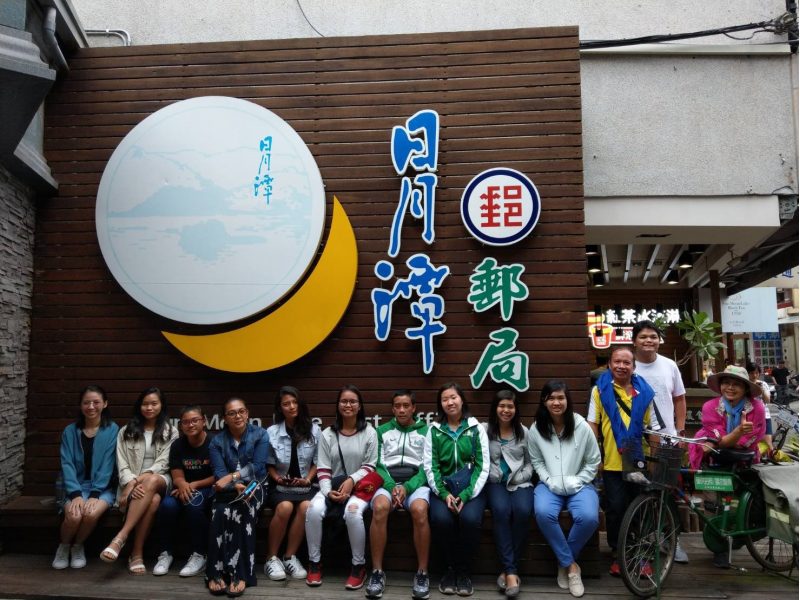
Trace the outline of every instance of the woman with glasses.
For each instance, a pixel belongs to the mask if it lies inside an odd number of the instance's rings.
[[[243,400],[231,397],[223,406],[224,422],[223,430],[212,440],[210,448],[211,465],[216,480],[211,523],[208,555],[206,567],[206,577],[209,589],[213,595],[242,596],[246,587],[257,585],[255,566],[256,532],[260,510],[266,498],[264,487],[259,486],[246,497],[241,497],[250,484],[264,482],[266,478],[266,464],[269,448],[267,431],[248,422],[249,412]]]
[[[298,390],[291,386],[283,386],[277,394],[273,414],[274,424],[267,430],[271,449],[267,463],[270,485],[267,503],[274,512],[269,528],[267,561],[264,567],[265,574],[272,580],[284,580],[287,574],[296,579],[305,579],[308,574],[296,556],[305,535],[305,518],[310,501],[317,493],[319,486],[315,482],[317,469],[318,443],[321,433],[319,426],[312,422],[307,405]],[[286,533],[288,527],[289,531],[285,553],[282,560],[277,556],[280,545]]]
[[[366,577],[365,560],[366,534],[362,516],[369,502],[352,494],[356,484],[370,473],[375,472],[378,455],[378,441],[375,429],[367,424],[361,393],[357,387],[348,384],[340,390],[337,400],[336,421],[322,433],[319,446],[318,473],[320,492],[315,495],[306,514],[306,534],[309,556],[309,567],[306,582],[309,586],[317,586],[322,584],[321,552],[323,520],[330,505],[344,505],[344,516],[352,553],[352,569],[345,585],[346,589],[358,589],[363,586]]]
[[[78,418],[76,422],[67,426],[62,435],[61,452],[61,463],[67,498],[63,508],[65,518],[61,528],[61,541],[52,565],[56,569],[63,569],[69,566],[76,569],[86,567],[84,542],[95,528],[100,517],[115,501],[115,491],[111,482],[115,472],[116,458],[116,442],[119,428],[110,418],[106,393],[101,387],[89,385],[80,394]]]
[[[557,583],[560,588],[569,590],[574,597],[581,597],[584,593],[580,567],[576,562],[580,551],[596,530],[599,522],[599,503],[597,493],[591,484],[600,463],[600,450],[592,428],[580,415],[573,413],[573,405],[569,389],[564,381],[550,381],[542,389],[540,403],[527,442],[533,466],[540,480],[534,491],[534,510],[540,529],[556,555],[558,563]],[[559,523],[559,514],[565,507],[572,517],[573,525],[566,539]]]
[[[176,527],[181,513],[184,520],[192,553],[184,568],[180,572],[180,577],[189,577],[201,573],[206,563],[206,553],[208,545],[208,523],[214,480],[210,462],[210,447],[211,437],[206,430],[207,420],[202,408],[196,405],[188,405],[181,410],[179,423],[184,436],[175,441],[170,449],[169,463],[174,489],[162,501],[158,512],[157,531],[159,536],[161,552],[152,574],[159,576],[167,574],[172,563]]]
[[[134,575],[145,575],[146,571],[143,559],[143,547],[155,517],[162,498],[167,495],[171,487],[171,477],[169,473],[169,454],[171,445],[178,436],[178,432],[170,423],[166,400],[160,389],[153,387],[143,391],[134,405],[132,417],[129,423],[119,431],[116,448],[119,483],[117,498],[120,510],[126,512],[123,527],[101,554],[101,560],[114,563],[132,531],[134,534],[133,547],[128,563],[128,571]]]

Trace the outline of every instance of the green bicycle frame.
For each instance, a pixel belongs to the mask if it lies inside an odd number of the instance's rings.
[[[711,469],[700,470],[681,469],[681,474],[721,474],[730,475],[740,487],[746,488],[738,493],[736,493],[734,484],[734,491],[725,493],[723,505],[723,517],[721,527],[717,527],[710,519],[706,517],[700,509],[696,508],[687,499],[685,494],[678,487],[670,490],[671,494],[689,507],[707,527],[711,528],[714,533],[724,538],[729,536],[733,538],[751,535],[766,535],[766,527],[746,530],[745,511],[737,509],[734,529],[729,529],[730,510],[734,496],[738,499],[738,506],[743,509],[752,496],[759,498],[763,496],[762,492],[752,486],[738,474],[738,469],[729,470]]]

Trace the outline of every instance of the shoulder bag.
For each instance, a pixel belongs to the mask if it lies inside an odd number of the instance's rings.
[[[476,429],[473,433],[471,456],[463,467],[451,476],[443,478],[443,482],[445,486],[452,495],[457,496],[470,485],[471,480],[475,465],[476,451],[476,439],[480,433]],[[456,442],[455,455],[457,461],[458,447]]]

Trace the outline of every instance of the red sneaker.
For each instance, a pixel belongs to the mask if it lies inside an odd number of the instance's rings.
[[[615,560],[611,566],[610,569],[610,575],[617,577],[621,577],[620,572],[618,561]]]
[[[640,577],[652,577],[652,571],[648,561],[642,560],[640,564],[641,568]]]
[[[322,568],[321,562],[309,562],[308,575],[307,573],[306,582],[308,586],[320,586],[322,582],[321,574]]]
[[[345,588],[349,590],[355,590],[360,588],[364,585],[367,573],[364,563],[360,565],[353,565],[349,576],[345,584]]]

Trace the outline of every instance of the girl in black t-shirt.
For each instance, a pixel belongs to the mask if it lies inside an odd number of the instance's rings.
[[[192,552],[187,563],[180,573],[182,577],[194,576],[204,571],[208,541],[209,513],[212,499],[214,479],[210,463],[209,448],[211,437],[206,429],[207,419],[202,409],[197,404],[184,407],[180,414],[180,427],[185,435],[174,442],[170,449],[169,464],[174,489],[161,503],[158,513],[158,533],[160,540],[161,553],[153,573],[158,576],[167,574],[172,561],[175,532],[179,516],[183,513]]]

